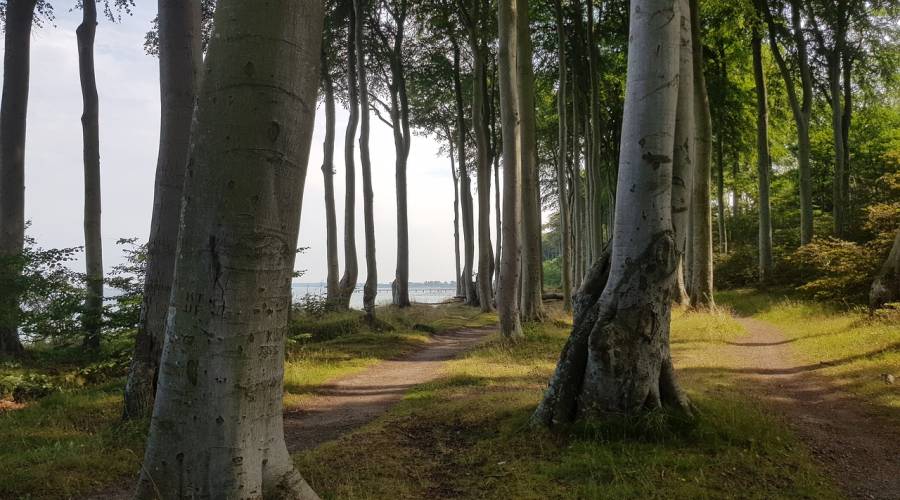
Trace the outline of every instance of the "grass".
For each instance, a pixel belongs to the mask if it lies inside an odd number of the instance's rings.
[[[691,376],[691,369],[723,365],[717,346],[741,334],[740,326],[725,314],[675,313],[673,320],[673,350],[686,387],[702,416],[693,423],[659,414],[625,422],[607,422],[574,428],[565,436],[529,428],[528,419],[551,372],[570,327],[559,321],[527,326],[526,341],[510,345],[494,338],[460,359],[449,362],[443,379],[417,387],[384,417],[340,439],[295,456],[299,468],[322,498],[426,498],[430,497],[511,498],[837,498],[835,491],[811,464],[809,456],[779,420],[740,395],[730,374]]]
[[[900,386],[886,384],[882,379],[882,374],[891,374],[900,379],[900,319],[896,312],[870,317],[867,311],[860,307],[845,307],[747,290],[718,292],[717,299],[733,308],[737,313],[773,323],[785,333],[795,355],[799,361],[823,366],[815,371],[830,378],[835,384],[871,403],[888,415],[900,421],[897,411],[900,407]]]
[[[53,394],[27,403],[24,409],[0,412],[0,470],[14,472],[0,483],[0,498],[84,498],[87,494],[110,490],[129,490],[141,464],[147,421],[121,423],[121,392],[124,382],[121,370],[111,376],[99,377],[95,373],[108,369],[109,361],[123,352],[121,344],[104,346],[104,353],[85,357],[82,350],[40,349],[22,361],[7,361],[0,363],[0,381],[38,376],[53,384]],[[496,315],[481,314],[475,309],[459,305],[435,306],[416,305],[404,312],[388,306],[377,310],[383,326],[394,330],[386,332],[371,332],[360,321],[354,330],[326,341],[311,341],[301,335],[288,343],[285,369],[285,405],[296,404],[313,387],[334,378],[358,372],[382,360],[402,356],[426,343],[428,334],[412,329],[416,325],[428,325],[437,329],[447,329],[486,326],[496,321]]]

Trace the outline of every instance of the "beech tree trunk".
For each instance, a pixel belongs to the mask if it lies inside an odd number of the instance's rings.
[[[597,415],[629,416],[664,406],[690,413],[690,405],[677,386],[669,346],[670,311],[678,252],[672,217],[673,156],[679,83],[690,79],[679,79],[679,28],[690,24],[686,0],[633,0],[631,6],[627,78],[613,236],[610,253],[601,255],[588,273],[576,299],[575,325],[542,401],[533,415],[533,422],[538,425],[553,426]]]
[[[843,135],[843,112],[840,59],[839,54],[833,54],[829,59],[828,75],[831,99],[832,125],[834,148],[834,159],[833,194],[832,198],[833,206],[833,224],[835,236],[842,239],[846,236],[846,211],[844,181],[844,164],[845,156],[844,152],[845,142]]]
[[[472,121],[475,134],[478,190],[478,277],[477,281],[478,299],[481,310],[485,312],[493,310],[493,294],[491,277],[493,264],[490,229],[490,214],[491,210],[490,193],[491,162],[490,157],[490,140],[488,134],[486,106],[487,88],[487,46],[481,20],[488,15],[482,0],[473,0],[470,14],[472,18],[468,26],[469,32],[470,48],[473,54],[473,84]]]
[[[4,33],[5,42],[2,99],[0,103],[0,354],[19,354],[24,350],[18,335],[19,321],[19,298],[21,291],[19,285],[22,267],[20,257],[24,248],[25,215],[24,210],[24,164],[27,108],[29,89],[31,32],[36,0],[7,0]]]
[[[519,125],[522,197],[522,216],[521,251],[522,265],[520,314],[525,321],[541,321],[545,315],[542,299],[542,259],[542,233],[536,134],[534,83],[532,60],[532,47],[529,20],[529,0],[516,0],[516,78],[519,112]]]
[[[764,285],[769,282],[772,276],[773,263],[772,256],[772,227],[770,213],[769,188],[769,174],[768,116],[767,95],[761,48],[762,43],[758,28],[754,27],[752,34],[752,47],[754,78],[756,89],[757,113],[757,160],[759,195],[759,223],[758,236],[759,258],[759,282]]]
[[[806,41],[802,27],[800,0],[790,0],[791,16],[791,32],[796,52],[796,63],[799,68],[802,97],[798,97],[794,84],[792,73],[778,46],[776,34],[782,31],[773,18],[767,5],[763,2],[759,7],[763,12],[768,25],[770,47],[774,58],[784,81],[795,122],[798,140],[798,160],[801,222],[800,233],[801,246],[810,243],[813,237],[812,186],[810,160],[810,142],[809,131],[812,102],[812,78]]]
[[[697,147],[697,108],[695,104],[695,86],[692,43],[692,28],[688,12],[685,7],[679,32],[680,49],[678,53],[678,78],[677,109],[675,117],[674,141],[672,161],[671,204],[671,216],[675,239],[677,258],[675,273],[675,302],[682,305],[688,305],[690,301],[688,291],[687,268],[689,261],[689,250],[692,243],[690,222]],[[676,0],[686,6],[688,0]]]
[[[374,196],[372,187],[371,164],[369,147],[370,113],[364,34],[368,16],[368,0],[354,0],[355,24],[356,61],[359,90],[360,122],[360,134],[359,139],[360,157],[363,185],[365,252],[367,274],[363,292],[363,307],[370,321],[375,318],[375,300],[377,293],[377,272],[374,224]]]
[[[325,136],[323,146],[323,162],[321,169],[323,174],[326,222],[326,264],[327,268],[326,289],[326,302],[331,308],[340,303],[340,291],[338,249],[338,241],[334,187],[334,155],[336,128],[336,117],[334,88],[330,68],[324,67],[322,73],[322,85],[324,93],[325,117]],[[323,50],[322,64],[326,66],[328,62]]]
[[[479,305],[478,296],[472,277],[474,262],[474,210],[470,184],[471,180],[466,165],[465,141],[467,128],[465,120],[461,80],[460,57],[460,49],[456,40],[451,40],[453,49],[454,81],[454,87],[457,118],[457,128],[458,142],[457,149],[462,208],[464,249],[464,264],[461,279],[465,294],[467,305]]]
[[[158,4],[159,16],[160,103],[161,107],[160,136],[150,234],[147,247],[146,270],[140,320],[138,324],[134,351],[124,394],[123,419],[147,418],[152,413],[176,261],[176,252],[184,185],[184,174],[189,152],[191,124],[202,62],[200,24],[200,0],[160,0]]]
[[[572,145],[573,163],[573,181],[574,215],[573,219],[575,228],[573,241],[575,258],[574,273],[574,288],[579,289],[586,271],[585,239],[585,202],[583,191],[580,154],[581,150],[579,141],[580,137],[579,116],[577,107],[579,102],[578,95],[579,93],[576,86],[573,93],[573,141]],[[573,81],[577,81],[574,74]]]
[[[883,264],[871,287],[869,297],[869,305],[871,310],[879,308],[888,303],[896,302],[900,301],[900,231],[898,231],[889,255]]]
[[[349,109],[349,114],[344,143],[345,184],[344,221],[344,254],[345,270],[339,284],[340,290],[340,297],[339,308],[344,309],[349,309],[350,300],[356,288],[358,276],[358,266],[355,233],[355,203],[356,199],[355,152],[354,140],[359,122],[359,104],[356,56],[356,22],[354,9],[350,8],[348,17],[347,44],[347,102]]]
[[[215,17],[217,36],[211,39],[192,138],[176,272],[156,402],[136,498],[318,498],[294,467],[284,441],[282,416],[283,364],[303,186],[313,129],[324,6],[318,1],[272,0],[264,10],[252,1],[219,0]]]
[[[571,278],[572,238],[570,220],[569,196],[566,177],[568,150],[567,86],[566,35],[563,11],[562,0],[557,0],[555,4],[556,24],[558,41],[559,77],[559,84],[557,98],[557,108],[559,116],[558,136],[557,175],[560,221],[561,245],[561,283],[564,311],[572,311],[572,283]]]
[[[691,27],[691,40],[693,71],[693,84],[696,132],[691,219],[692,258],[691,273],[691,307],[697,309],[709,309],[715,307],[713,292],[713,258],[712,215],[710,203],[711,155],[712,149],[712,123],[704,70],[698,0],[689,0]]]
[[[410,115],[406,84],[403,49],[405,26],[408,5],[406,0],[400,0],[392,9],[388,9],[389,13],[394,19],[396,25],[390,56],[390,71],[391,117],[395,147],[395,176],[397,211],[397,262],[394,280],[392,284],[392,304],[399,307],[410,307],[409,290],[409,242],[407,188],[407,168],[411,139],[409,119]]]
[[[497,300],[501,334],[504,338],[511,339],[519,338],[523,336],[518,305],[519,285],[521,269],[519,231],[521,212],[521,166],[519,162],[518,139],[518,117],[519,111],[515,73],[517,53],[516,44],[517,31],[516,18],[517,0],[499,0],[498,5],[499,39],[498,62],[499,66],[500,110],[503,151],[502,155],[503,167],[503,240]]]
[[[86,279],[86,296],[82,321],[85,332],[83,344],[86,348],[99,349],[102,322],[103,288],[102,246],[101,231],[101,200],[99,142],[99,103],[94,66],[94,44],[97,22],[96,0],[82,0],[83,20],[76,30],[81,88],[83,99],[83,113],[81,117],[83,136],[84,193],[84,220]]]
[[[451,173],[453,178],[454,188],[454,241],[456,289],[456,297],[465,297],[465,292],[461,278],[460,280],[462,270],[461,267],[460,250],[459,215],[459,180],[455,164],[454,139],[448,126],[447,133],[451,166]]]
[[[724,160],[724,126],[720,123],[716,138],[717,146],[717,156],[716,160],[717,172],[717,193],[717,226],[719,241],[719,251],[725,255],[728,251],[728,243],[726,213],[725,207]]]

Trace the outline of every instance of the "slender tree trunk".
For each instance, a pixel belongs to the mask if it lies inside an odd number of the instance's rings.
[[[478,305],[478,299],[472,276],[474,261],[474,209],[470,186],[471,180],[466,167],[465,139],[467,129],[465,120],[461,80],[460,59],[460,49],[456,41],[452,39],[454,72],[454,87],[457,117],[457,126],[458,144],[457,149],[462,207],[464,250],[464,266],[461,280],[463,284],[467,305]]]
[[[202,62],[200,27],[200,0],[159,0],[159,26],[160,101],[161,107],[160,137],[150,235],[147,247],[146,270],[140,320],[137,329],[134,352],[125,389],[123,419],[147,418],[152,412],[176,262],[176,248],[180,223],[185,171],[189,152],[191,124]]]
[[[79,70],[83,100],[83,113],[81,118],[83,133],[84,196],[84,220],[86,279],[86,287],[87,291],[82,319],[85,334],[83,345],[88,348],[97,349],[100,345],[103,298],[103,282],[101,220],[100,165],[99,156],[99,104],[94,67],[94,44],[97,22],[96,0],[82,0],[83,20],[76,30],[79,62]]]
[[[599,60],[594,35],[594,5],[593,0],[587,0],[587,45],[589,60],[590,106],[589,104],[590,120],[590,176],[592,180],[591,211],[592,226],[591,231],[591,254],[594,259],[601,254],[606,244],[604,235],[605,215],[608,189],[605,185],[605,176],[601,155],[601,139],[602,135],[600,115]]]
[[[697,147],[697,108],[695,104],[695,85],[692,44],[692,28],[687,7],[688,0],[674,0],[685,6],[681,11],[679,36],[680,44],[678,68],[678,89],[674,131],[674,146],[672,160],[671,205],[671,218],[674,232],[677,257],[675,272],[675,302],[682,305],[689,305],[690,299],[687,289],[688,281],[687,267],[690,261],[689,247],[692,243],[690,222]]]
[[[835,236],[839,238],[845,238],[846,207],[844,201],[844,151],[845,141],[843,135],[843,112],[840,59],[839,54],[832,54],[829,59],[828,75],[831,99],[832,125],[834,148],[834,159],[835,163],[833,181],[833,225]]]
[[[406,0],[401,0],[396,7],[395,17],[397,25],[397,31],[394,37],[393,55],[391,65],[391,76],[395,90],[392,94],[392,111],[394,126],[395,150],[395,175],[397,210],[397,263],[394,282],[392,284],[392,304],[401,307],[410,307],[409,288],[409,242],[407,188],[407,167],[411,141],[409,118],[409,107],[407,94],[403,52],[404,30],[407,5]]]
[[[561,284],[564,310],[568,312],[572,310],[571,257],[572,252],[569,199],[567,188],[566,171],[568,136],[567,123],[567,86],[566,35],[563,11],[562,0],[557,0],[555,5],[556,23],[558,41],[559,77],[559,84],[557,98],[557,108],[559,116],[557,170],[557,179],[560,217],[561,249]]]
[[[334,91],[330,68],[325,67],[322,73],[322,85],[324,93],[325,115],[325,137],[323,145],[323,163],[321,169],[323,174],[326,220],[326,251],[327,275],[326,302],[332,308],[340,303],[340,293],[337,221],[334,191],[334,154],[336,129],[336,116]],[[327,64],[327,58],[323,56],[323,65]]]
[[[757,147],[759,190],[759,231],[758,236],[759,258],[759,282],[764,285],[768,283],[772,276],[773,261],[772,256],[772,229],[770,213],[769,190],[769,163],[767,94],[761,47],[762,43],[758,28],[754,27],[752,35],[752,47],[754,78],[756,89],[757,111]]]
[[[217,36],[211,40],[192,138],[191,156],[185,188],[186,198],[176,274],[156,401],[136,498],[318,498],[294,467],[284,441],[282,417],[283,363],[302,193],[314,122],[314,105],[317,85],[323,10],[321,1],[272,0],[264,10],[251,1],[219,0],[215,17]]]
[[[359,92],[360,118],[360,131],[359,142],[363,189],[365,252],[367,274],[363,292],[363,306],[370,321],[375,318],[375,300],[377,293],[377,272],[374,224],[374,197],[372,185],[371,164],[369,146],[370,118],[369,96],[367,74],[364,32],[369,13],[369,5],[368,0],[354,0],[355,22],[356,61]]]
[[[671,215],[674,143],[679,86],[679,25],[688,24],[688,16],[674,0],[633,0],[631,6],[627,77],[614,227],[610,255],[596,260],[585,280],[576,300],[574,327],[544,397],[533,416],[534,424],[552,426],[600,414],[619,417],[633,415],[664,406],[690,412],[689,404],[676,384],[669,346],[669,329],[673,284],[678,253]]]
[[[493,264],[490,231],[490,176],[491,170],[489,137],[486,119],[486,85],[487,47],[480,21],[486,14],[482,0],[472,0],[472,15],[474,19],[469,27],[471,50],[473,54],[473,86],[472,117],[476,146],[478,193],[478,299],[481,310],[486,312],[493,310],[493,294],[491,278],[491,271]]]
[[[712,136],[711,115],[704,71],[698,0],[689,0],[692,37],[693,85],[696,126],[695,151],[691,220],[692,241],[691,290],[691,308],[708,309],[715,307],[713,292],[713,249],[710,192]]]
[[[845,226],[850,227],[853,211],[852,200],[850,194],[850,151],[849,138],[852,116],[852,86],[851,75],[853,62],[845,41],[842,52],[843,90],[844,100],[843,104],[842,127],[843,149],[843,168],[842,197],[845,208]]]
[[[519,125],[522,197],[522,220],[521,247],[523,268],[520,313],[523,319],[529,321],[539,321],[545,317],[542,299],[542,233],[536,135],[534,80],[532,64],[532,47],[529,20],[529,0],[516,0],[516,77],[520,125]]]
[[[717,173],[716,179],[717,183],[717,228],[719,240],[719,249],[722,254],[728,254],[728,242],[726,218],[725,204],[724,163],[724,126],[719,123],[719,130],[716,136],[717,148],[717,157],[716,159]]]
[[[499,64],[500,110],[503,147],[503,241],[497,301],[500,323],[501,335],[506,338],[519,338],[523,336],[518,305],[520,273],[521,269],[519,231],[521,211],[521,168],[518,149],[518,115],[519,111],[515,73],[517,56],[516,41],[517,34],[516,15],[517,0],[499,0],[498,5],[499,39]]]
[[[2,97],[0,104],[0,354],[19,354],[24,350],[18,335],[21,266],[20,257],[24,249],[25,216],[24,211],[24,163],[27,109],[29,89],[31,32],[36,0],[7,0],[4,30],[5,43]]]
[[[581,172],[580,145],[580,123],[578,109],[578,91],[576,87],[573,93],[573,141],[572,145],[573,155],[573,192],[575,212],[574,219],[575,234],[573,239],[575,258],[574,289],[580,289],[586,270],[585,242],[585,205]],[[573,82],[577,83],[577,79],[573,77]]]
[[[739,185],[739,154],[735,152],[732,163],[732,216],[736,218],[741,217],[741,205]]]
[[[870,289],[869,304],[872,310],[879,308],[888,303],[896,302],[900,301],[900,231],[898,231],[889,255],[883,264]]]
[[[358,276],[358,268],[355,227],[356,176],[355,167],[355,149],[354,142],[359,120],[359,104],[356,56],[356,23],[354,9],[349,9],[349,16],[347,34],[347,83],[347,102],[349,109],[349,114],[344,143],[345,184],[344,221],[344,254],[345,270],[339,284],[340,290],[340,308],[349,309],[351,298],[356,288]]]
[[[462,270],[461,267],[460,250],[459,215],[459,182],[455,163],[454,140],[448,126],[447,136],[450,152],[451,170],[454,186],[454,241],[456,289],[456,293],[457,297],[465,297],[465,292],[461,278],[460,280]]]

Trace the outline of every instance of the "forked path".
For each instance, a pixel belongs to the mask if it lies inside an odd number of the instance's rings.
[[[895,424],[873,413],[866,403],[840,390],[826,377],[816,372],[824,365],[799,363],[792,351],[791,341],[773,324],[750,318],[737,318],[747,331],[748,335],[728,345],[736,372],[747,379],[765,402],[784,416],[789,424],[807,445],[816,459],[849,497],[863,499],[900,499],[900,431]]]
[[[287,409],[284,415],[284,432],[289,451],[294,452],[310,449],[374,420],[402,398],[407,391],[414,386],[434,380],[440,375],[444,362],[470,349],[487,337],[494,329],[466,329],[457,331],[435,334],[423,348],[401,359],[382,362],[359,373],[339,379],[316,389],[311,396],[296,407]]]

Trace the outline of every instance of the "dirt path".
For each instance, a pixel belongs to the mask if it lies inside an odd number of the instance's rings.
[[[436,379],[440,375],[444,362],[471,348],[484,339],[494,329],[467,329],[454,332],[436,334],[424,348],[402,359],[382,362],[360,373],[339,379],[317,389],[312,397],[306,400],[298,407],[287,409],[284,415],[285,436],[290,453],[313,448],[373,420],[399,401],[411,387]]]
[[[816,372],[822,365],[797,362],[789,339],[773,324],[750,318],[737,318],[748,332],[747,336],[729,344],[728,349],[734,360],[735,371],[752,383],[762,399],[786,417],[790,425],[807,444],[815,457],[849,497],[861,499],[900,499],[900,429],[869,411],[864,402],[835,388],[828,378]]]

